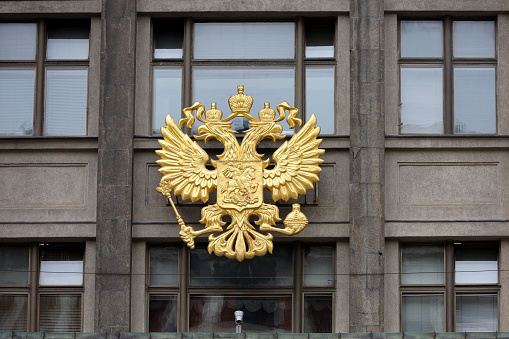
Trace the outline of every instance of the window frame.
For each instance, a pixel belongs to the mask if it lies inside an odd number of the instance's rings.
[[[417,19],[413,17],[398,17],[398,72],[399,90],[398,99],[400,108],[398,118],[398,135],[405,135],[498,135],[498,111],[497,107],[498,95],[497,88],[498,44],[497,17],[455,17],[447,15],[440,18],[433,18]],[[490,67],[494,68],[495,74],[495,91],[494,95],[495,105],[495,131],[489,133],[479,132],[469,133],[455,132],[454,115],[454,69],[459,66],[468,67]],[[401,108],[402,102],[401,94],[402,90],[402,81],[401,70],[405,67],[442,67],[442,133],[410,132],[402,132],[402,112]],[[453,25],[455,21],[489,21],[494,23],[494,58],[482,57],[454,57],[453,52],[453,40],[454,36]],[[442,25],[442,57],[402,57],[401,54],[402,49],[401,26],[402,21],[439,21]]]

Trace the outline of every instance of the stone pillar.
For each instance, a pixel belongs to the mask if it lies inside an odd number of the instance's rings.
[[[132,215],[131,203],[132,199],[133,126],[135,70],[135,44],[136,0],[103,0],[102,18],[101,61],[101,86],[98,149],[98,182],[96,244],[96,295],[95,332],[111,332],[130,331],[130,309],[131,237]]]
[[[349,286],[350,296],[349,305],[350,309],[349,332],[384,332],[383,312],[384,306],[384,134],[384,0],[350,0],[351,48],[351,71],[350,148],[351,157],[350,176],[350,282]]]

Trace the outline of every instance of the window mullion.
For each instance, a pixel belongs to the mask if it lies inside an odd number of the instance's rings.
[[[38,275],[39,267],[38,250],[38,246],[39,245],[35,244],[30,247],[30,260],[29,269],[30,273],[29,278],[30,291],[29,298],[29,331],[36,331],[37,327],[37,316],[38,312],[37,310],[38,288]]]
[[[304,90],[305,86],[304,81],[304,50],[305,52],[304,43],[304,21],[302,17],[299,17],[296,21],[296,40],[295,59],[296,63],[295,76],[295,106],[301,110],[301,118],[306,119],[302,114],[304,104]],[[296,131],[298,131],[299,127],[296,127]]]
[[[444,19],[444,90],[444,135],[453,134],[454,129],[453,128],[454,123],[453,110],[453,74],[452,59],[453,55],[452,48],[452,20],[449,16]]]
[[[43,130],[44,98],[45,66],[46,33],[46,23],[43,19],[38,22],[37,39],[36,65],[36,69],[35,102],[34,117],[34,131],[33,135],[43,135]]]
[[[192,70],[193,48],[193,23],[192,19],[187,18],[185,22],[184,27],[183,55],[183,96],[183,107],[190,107],[192,104]],[[185,133],[189,133],[191,132],[188,128],[184,126]]]
[[[446,302],[446,326],[445,330],[448,332],[454,331],[455,305],[454,280],[454,247],[453,243],[446,243],[445,251],[446,249],[445,258],[445,268],[446,274],[445,278],[446,282],[446,294],[445,298]]]
[[[179,264],[179,303],[178,307],[179,311],[178,313],[179,317],[178,321],[179,327],[179,332],[184,332],[189,330],[189,316],[188,305],[189,301],[188,294],[188,287],[190,283],[189,276],[190,269],[189,271],[190,262],[189,258],[190,254],[188,248],[183,242],[180,247]]]

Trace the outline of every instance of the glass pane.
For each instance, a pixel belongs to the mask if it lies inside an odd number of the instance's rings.
[[[442,68],[421,68],[401,67],[401,133],[443,133],[443,99],[442,72]]]
[[[286,296],[275,295],[265,296],[228,296],[190,296],[190,311],[189,332],[235,332],[235,323],[234,312],[238,310],[244,311],[242,327],[242,332],[256,332],[260,333],[267,332],[290,332],[292,328],[292,299],[290,295]]]
[[[305,35],[306,43],[306,47],[305,51],[306,55],[306,58],[334,58],[334,44],[335,28],[333,23],[328,24],[324,23],[322,24],[306,24]]]
[[[404,295],[402,298],[402,331],[407,332],[444,332],[444,297],[440,294],[426,294],[424,295]]]
[[[498,256],[498,247],[460,247],[455,249],[455,280],[456,284],[463,284],[470,283],[481,284],[498,283],[498,264],[497,260]]]
[[[0,135],[33,135],[34,96],[35,74],[35,69],[10,69],[0,69]]]
[[[61,69],[56,69],[52,68],[47,70],[46,75],[46,90],[45,135],[86,135],[87,131],[87,77],[88,71],[86,68],[80,69],[75,68]]]
[[[455,21],[453,24],[453,32],[454,36],[453,47],[454,51],[453,53],[455,57],[476,57],[495,58],[495,25],[493,21]]]
[[[401,21],[401,57],[442,57],[442,21]]]
[[[39,332],[81,332],[81,296],[77,295],[40,295],[40,302],[39,327]]]
[[[36,48],[36,23],[0,23],[0,60],[35,60]]]
[[[51,60],[54,59],[88,59],[89,49],[89,26],[57,26],[48,28],[47,55],[47,59]]]
[[[456,295],[456,332],[496,332],[498,329],[497,298],[497,294],[482,294],[478,295]]]
[[[288,22],[272,23],[262,22],[239,22],[235,23],[196,23],[194,26],[194,59],[294,59],[294,23]]]
[[[244,85],[244,93],[253,97],[253,104],[251,113],[255,118],[259,118],[257,112],[264,108],[264,102],[271,102],[271,108],[276,109],[277,105],[285,101],[292,105],[294,100],[294,67],[238,67],[194,67],[194,86],[193,101],[200,101],[208,110],[212,102],[217,102],[217,108],[223,112],[223,118],[225,118],[231,113],[228,103],[228,98],[232,95],[237,94],[237,85]],[[232,129],[240,132],[249,128],[246,118],[237,117],[233,119]],[[286,120],[279,122],[283,127],[283,133],[292,133],[289,128]],[[195,121],[193,128],[195,134],[198,125]]]
[[[181,117],[182,103],[181,105],[182,75],[182,71],[181,67],[154,67],[153,86],[153,134],[161,134],[160,128],[165,125],[165,118],[169,113],[177,124]]]
[[[333,286],[335,281],[333,273],[334,273],[334,248],[331,246],[308,246],[305,248],[304,267],[304,286]]]
[[[334,66],[306,66],[306,121],[313,114],[315,114],[317,118],[317,124],[321,129],[321,134],[334,134],[334,92]]]
[[[174,246],[150,246],[150,285],[178,285],[178,248]]]
[[[27,331],[28,300],[28,295],[7,295],[3,294],[5,295],[0,295],[0,331],[18,331],[23,332]]]
[[[40,285],[83,285],[83,259],[84,249],[80,246],[73,247],[47,246],[40,246]]]
[[[402,246],[402,276],[401,278],[402,284],[444,284],[444,246]]]
[[[0,245],[0,285],[9,285],[24,286],[28,285],[29,265],[29,250],[28,246],[4,245]]]
[[[154,58],[182,58],[182,50],[183,42],[184,30],[182,25],[176,26],[156,25],[154,28]]]
[[[332,295],[305,295],[304,300],[304,333],[332,333]]]
[[[472,68],[468,67],[454,67],[454,111],[455,133],[496,133],[496,98],[495,67]]]
[[[292,286],[292,251],[290,246],[279,245],[274,247],[273,254],[267,254],[264,256],[257,256],[252,259],[240,262],[224,257],[219,257],[209,254],[206,248],[197,248],[191,251],[191,286],[211,286],[252,287],[275,286]]]
[[[149,332],[177,332],[177,295],[150,295],[149,308]]]

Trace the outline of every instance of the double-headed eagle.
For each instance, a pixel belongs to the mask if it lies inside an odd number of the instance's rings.
[[[300,204],[293,204],[293,208],[284,221],[285,228],[276,227],[276,222],[280,220],[278,207],[263,202],[263,188],[270,190],[274,201],[293,199],[313,188],[313,183],[319,181],[318,174],[321,170],[319,166],[323,161],[320,157],[325,151],[319,148],[322,140],[317,138],[321,129],[316,127],[316,118],[313,114],[308,121],[289,141],[285,141],[273,154],[274,166],[269,170],[270,159],[262,159],[263,155],[257,153],[256,146],[262,139],[269,138],[274,141],[285,138],[282,127],[278,122],[283,120],[288,112],[287,121],[291,129],[302,125],[301,119],[295,118],[299,110],[284,102],[277,106],[278,118],[268,102],[258,113],[258,119],[250,115],[253,98],[243,93],[245,88],[238,85],[238,94],[231,96],[228,101],[232,114],[222,120],[222,111],[218,110],[213,102],[209,111],[199,102],[183,110],[185,118],[179,120],[180,127],[184,124],[191,129],[195,120],[193,113],[196,109],[196,119],[203,123],[198,128],[197,140],[207,141],[213,138],[224,144],[224,152],[217,156],[218,160],[210,160],[213,170],[207,169],[209,157],[201,147],[179,128],[169,114],[166,118],[166,127],[161,128],[163,140],[159,140],[162,149],[155,152],[162,158],[156,162],[162,167],[158,170],[163,176],[157,191],[167,197],[175,212],[181,228],[180,235],[190,248],[194,248],[194,238],[209,232],[208,252],[240,261],[273,252],[273,236],[270,232],[277,232],[289,235],[299,233],[307,226],[308,220],[300,210]],[[186,225],[178,213],[171,198],[171,191],[185,199],[206,202],[209,198],[209,193],[217,189],[217,203],[202,208],[200,223],[205,224],[205,229],[196,230]],[[236,117],[247,118],[250,127],[239,145],[231,120]],[[248,220],[252,215],[259,217],[257,221],[258,231]],[[222,227],[227,223],[221,220],[226,214],[232,218],[225,231]]]

